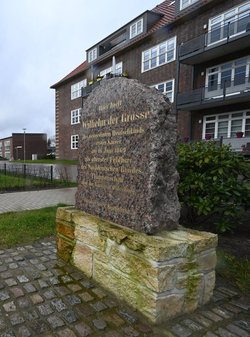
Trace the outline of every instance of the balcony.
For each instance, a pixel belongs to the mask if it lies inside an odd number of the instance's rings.
[[[235,81],[225,82],[222,84],[213,85],[212,87],[205,87],[197,89],[187,92],[177,94],[177,109],[186,111],[193,110],[198,110],[206,108],[210,108],[220,106],[237,103],[246,102],[250,100],[250,78],[245,78],[244,82],[236,85]]]
[[[210,60],[221,57],[228,54],[232,54],[234,52],[240,51],[246,48],[250,45],[250,15],[238,20],[233,21],[221,26],[214,28],[206,33],[184,43],[179,46],[179,62],[192,65],[208,62]]]

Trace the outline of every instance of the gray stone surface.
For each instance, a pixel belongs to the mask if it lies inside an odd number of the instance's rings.
[[[177,193],[178,174],[176,170],[176,159],[175,148],[177,137],[175,115],[172,111],[170,103],[166,101],[164,95],[153,89],[147,87],[135,80],[129,80],[125,78],[115,78],[107,81],[102,81],[100,86],[94,90],[84,102],[82,117],[82,132],[80,141],[79,152],[80,161],[78,179],[78,188],[76,196],[76,207],[79,209],[124,226],[140,231],[152,234],[162,229],[177,229],[180,208]]]
[[[74,268],[57,259],[55,245],[52,240],[44,240],[32,245],[2,250],[0,261],[11,275],[7,280],[0,275],[0,282],[2,286],[0,293],[0,337],[80,337],[84,336],[103,337],[180,337],[188,336],[195,337],[246,337],[250,336],[249,303],[249,298],[243,297],[235,291],[228,287],[216,287],[217,296],[221,295],[221,301],[212,301],[191,315],[186,315],[164,323],[158,327],[149,325],[147,321],[114,299],[96,284]],[[26,266],[16,269],[9,269],[9,263],[4,262],[9,258],[14,256],[19,256],[21,261],[26,262]],[[44,272],[48,272],[49,277],[59,277],[68,282],[55,285],[47,280],[48,287],[44,288],[43,283],[37,281],[44,280]],[[51,257],[44,264],[46,271],[37,268],[45,256]],[[31,255],[36,256],[37,264],[31,263]],[[25,279],[29,279],[29,282],[19,282]],[[17,282],[4,282],[11,279]],[[27,289],[34,291],[30,293]],[[34,279],[32,275],[37,275]]]

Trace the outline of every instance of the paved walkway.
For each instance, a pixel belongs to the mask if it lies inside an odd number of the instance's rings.
[[[88,279],[73,267],[63,262],[57,258],[55,245],[53,240],[42,240],[35,244],[0,251],[0,337],[27,337],[31,336],[56,337],[185,337],[250,337],[250,304],[248,300],[242,297],[228,287],[217,286],[211,303],[192,314],[183,316],[165,323],[158,328],[150,326],[147,322],[125,307],[121,305],[96,284]]]
[[[10,212],[15,211],[19,211],[35,209],[52,206],[56,206],[57,204],[62,203],[68,205],[75,205],[75,198],[76,188],[63,188],[61,189],[54,189],[34,191],[17,192],[0,194],[0,213]]]

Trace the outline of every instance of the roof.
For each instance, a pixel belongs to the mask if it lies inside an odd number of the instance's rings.
[[[162,15],[162,16],[150,29],[147,33],[141,34],[139,35],[128,43],[119,48],[112,49],[101,57],[98,58],[97,62],[104,59],[108,56],[112,55],[118,51],[132,45],[150,35],[162,27],[168,24],[175,19],[175,1],[171,0],[166,0],[161,3],[152,9],[151,11]],[[65,82],[81,74],[91,66],[87,61],[85,61],[63,78],[59,81],[50,87],[54,89]]]

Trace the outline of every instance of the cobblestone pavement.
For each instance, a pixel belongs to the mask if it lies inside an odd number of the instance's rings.
[[[87,336],[94,337],[186,337],[190,336],[197,337],[250,337],[250,304],[248,299],[242,297],[228,287],[218,286],[210,304],[190,315],[186,315],[166,323],[159,327],[152,327],[134,312],[120,304],[96,284],[85,277],[81,272],[57,258],[54,240],[41,240],[34,244],[4,250],[0,250],[0,337],[27,337],[31,336],[56,337],[83,337]]]
[[[46,207],[55,206],[60,203],[71,205],[75,205],[75,198],[76,188],[62,188],[60,189],[42,190],[36,191],[18,192],[10,193],[6,193],[0,194],[0,213],[10,212],[15,211],[19,211],[35,209]]]

